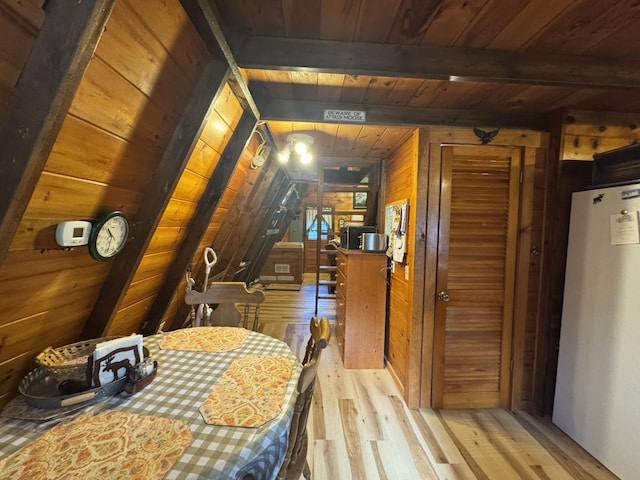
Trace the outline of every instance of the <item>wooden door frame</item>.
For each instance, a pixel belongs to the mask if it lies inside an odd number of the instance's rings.
[[[436,284],[434,274],[437,264],[439,225],[441,169],[441,147],[445,145],[479,145],[479,140],[471,128],[438,126],[420,129],[420,147],[418,151],[418,162],[426,165],[420,170],[428,173],[417,178],[417,192],[426,192],[426,230],[415,234],[425,242],[424,261],[414,267],[422,269],[422,273],[414,278],[414,299],[422,298],[419,304],[422,308],[419,320],[420,328],[414,330],[412,338],[420,341],[420,348],[412,348],[410,354],[410,365],[418,367],[418,372],[409,376],[419,376],[419,408],[428,408],[432,407],[432,387],[434,362],[433,353]],[[511,384],[511,409],[518,408],[521,402],[521,398],[526,319],[526,300],[529,268],[528,264],[531,239],[531,225],[533,186],[533,163],[540,149],[547,151],[549,142],[549,134],[545,132],[516,129],[502,129],[490,144],[495,146],[520,147],[524,148],[523,183],[521,189],[520,214],[518,222],[518,250],[516,260],[516,286],[512,330],[512,354],[513,364]],[[414,309],[414,318],[420,314]]]

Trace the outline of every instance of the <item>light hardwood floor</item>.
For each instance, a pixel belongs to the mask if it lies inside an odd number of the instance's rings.
[[[322,355],[311,415],[308,422],[310,446],[309,460],[314,480],[382,479],[476,479],[481,480],[540,479],[613,479],[617,478],[547,420],[524,413],[497,409],[461,410],[409,410],[387,370],[344,370],[334,337],[329,347]],[[260,330],[288,343],[300,359],[309,335],[308,322],[315,312],[314,287],[307,276],[301,290],[265,289],[266,299],[260,314]],[[336,318],[332,300],[320,300],[318,313],[333,322]]]

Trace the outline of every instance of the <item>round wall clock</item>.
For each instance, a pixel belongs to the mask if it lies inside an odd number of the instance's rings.
[[[120,211],[114,211],[109,213],[97,221],[90,232],[88,246],[90,255],[95,259],[101,261],[111,259],[121,251],[127,241],[129,230],[129,223],[125,214]]]

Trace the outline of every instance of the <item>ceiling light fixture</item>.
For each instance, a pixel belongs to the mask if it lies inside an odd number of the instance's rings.
[[[310,163],[313,158],[310,152],[310,148],[314,141],[310,135],[299,133],[295,133],[287,136],[287,143],[283,149],[278,154],[278,158],[282,163],[286,163],[294,152],[301,163],[306,164]]]
[[[256,152],[251,161],[250,166],[251,169],[256,169],[260,167],[265,163],[266,159],[269,155],[270,149],[267,145],[267,143],[262,134],[257,130],[254,131],[257,133],[261,140],[261,143],[257,146]]]

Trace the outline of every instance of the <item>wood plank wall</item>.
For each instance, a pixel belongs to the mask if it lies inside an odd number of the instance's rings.
[[[44,20],[44,13],[41,8],[45,0],[34,0],[22,2],[17,2],[9,0],[0,0],[0,30],[3,36],[3,41],[0,45],[0,113],[5,112],[10,97],[37,35]]]
[[[106,335],[125,335],[138,331],[170,267],[182,240],[195,213],[197,205],[229,139],[242,114],[242,108],[229,87],[225,87],[211,112],[201,135],[164,213],[118,312]],[[226,191],[207,232],[202,238],[194,258],[194,263],[201,262],[205,247],[211,244],[221,218],[225,215],[238,190],[231,188]],[[182,297],[174,296],[164,316],[172,319],[176,313]],[[184,280],[177,290],[184,292]],[[239,173],[246,174],[246,166]],[[154,265],[151,270],[147,265]]]
[[[232,267],[227,259],[239,248],[236,235],[244,231],[239,226],[237,220],[243,216],[247,199],[253,192],[253,187],[256,183],[256,178],[263,174],[264,170],[251,169],[250,164],[257,147],[256,142],[250,142],[244,150],[238,162],[237,166],[205,232],[192,259],[192,274],[196,282],[195,288],[202,291],[205,275],[204,249],[211,246],[216,254],[217,260],[210,273],[209,281],[218,280],[222,281],[227,270]],[[184,302],[186,280],[183,276],[163,317],[162,323],[165,330],[182,326],[190,310]],[[226,251],[224,245],[229,247]]]
[[[420,342],[418,331],[418,338],[413,338],[412,325],[412,314],[413,292],[412,283],[414,276],[413,270],[415,253],[415,244],[413,240],[416,230],[416,220],[415,209],[417,190],[418,162],[418,130],[410,138],[384,162],[383,184],[381,189],[384,193],[384,200],[378,208],[379,213],[384,211],[384,205],[408,200],[409,206],[409,216],[407,237],[407,250],[405,263],[395,262],[395,270],[392,270],[388,312],[389,312],[387,336],[388,340],[388,367],[407,395],[410,356],[409,352],[411,340]],[[405,269],[408,265],[409,271],[409,280],[405,279]]]
[[[547,230],[544,262],[547,272],[540,287],[540,295],[538,299],[539,318],[536,326],[538,343],[534,351],[527,352],[527,356],[531,361],[532,384],[523,382],[523,398],[537,414],[548,415],[552,412],[555,386],[564,286],[564,277],[571,198],[572,192],[581,190],[589,186],[591,179],[591,163],[594,154],[627,146],[640,141],[640,113],[565,110],[555,113],[552,130],[552,138],[557,144],[555,161],[560,163],[551,173],[547,180],[550,190],[548,197],[545,216]],[[528,323],[529,329],[534,328],[533,323]]]
[[[606,112],[567,110],[561,114],[562,129],[560,133],[561,139],[560,161],[571,160],[577,160],[592,161],[594,154],[620,148],[640,141],[640,114],[636,113]]]
[[[106,210],[121,209],[132,218],[143,199],[140,194],[150,179],[203,67],[211,58],[202,41],[177,0],[164,2],[120,0],[116,5],[95,54],[81,83],[4,262],[0,267],[0,373],[0,404],[13,394],[20,378],[34,366],[32,357],[48,345],[57,346],[77,341],[110,267],[110,262],[100,263],[89,258],[86,247],[64,250],[57,247],[53,235],[57,222],[74,219],[95,219]],[[0,101],[4,105],[43,17],[39,2],[4,2],[0,3],[0,18],[13,40],[2,44],[4,61],[9,67],[2,69]],[[143,264],[148,281],[133,288],[128,301],[133,303],[150,289],[163,263],[154,258]],[[114,323],[114,331],[130,333],[133,323],[124,315],[123,328]],[[159,232],[154,248],[173,241]]]

